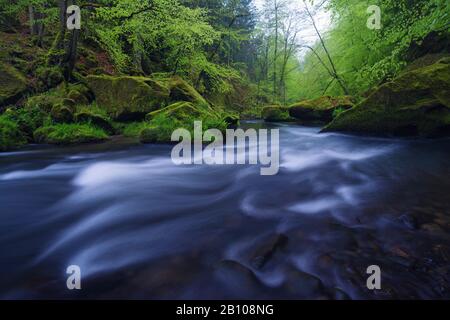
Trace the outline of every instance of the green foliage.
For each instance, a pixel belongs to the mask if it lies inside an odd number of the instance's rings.
[[[20,129],[18,124],[13,121],[6,116],[2,115],[0,118],[0,151],[7,151],[21,146],[25,144],[27,140],[24,134]]]
[[[337,118],[340,115],[345,111],[348,110],[342,107],[339,107],[337,108],[333,111],[332,117],[333,115],[333,118]]]
[[[349,87],[350,93],[354,95],[361,94],[377,84],[391,80],[407,65],[406,56],[412,42],[419,42],[428,34],[433,31],[449,32],[448,17],[450,10],[450,3],[445,0],[432,0],[428,1],[414,0],[389,0],[383,1],[355,0],[330,0],[328,9],[333,15],[333,27],[326,35],[325,40],[329,51],[333,58],[338,72],[342,75]],[[325,94],[334,95],[341,95],[342,91],[338,84],[331,79],[325,68],[321,65],[313,52],[309,51],[296,81],[309,84],[300,88],[299,95],[303,98],[314,98]],[[381,30],[370,30],[366,25],[370,14],[366,12],[368,7],[375,4],[381,8]],[[326,60],[325,51],[317,44],[314,48],[322,59]]]
[[[31,106],[33,107],[16,108],[12,109],[7,109],[4,114],[3,117],[17,124],[17,125],[22,133],[26,134],[28,140],[32,142],[33,133],[36,129],[42,126],[49,121],[47,113],[37,106]]]
[[[34,133],[34,138],[37,143],[45,143],[61,145],[77,144],[107,140],[108,136],[105,131],[97,127],[87,124],[58,124],[56,125],[48,126],[37,129]]]

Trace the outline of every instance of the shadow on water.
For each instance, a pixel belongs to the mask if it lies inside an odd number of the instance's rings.
[[[280,129],[281,170],[277,176],[261,176],[259,166],[174,166],[170,158],[171,147],[167,145],[137,145],[129,141],[62,149],[40,148],[0,156],[0,200],[2,204],[0,219],[0,266],[2,275],[0,298],[121,298],[184,299],[249,298],[332,299],[449,298],[450,268],[450,141],[392,140],[318,133],[319,129],[288,125],[270,125]],[[66,267],[73,264],[82,269],[82,291],[73,292],[66,289]],[[369,291],[366,287],[366,268],[378,264],[382,270],[382,291]],[[246,123],[247,127],[268,127],[261,123]]]

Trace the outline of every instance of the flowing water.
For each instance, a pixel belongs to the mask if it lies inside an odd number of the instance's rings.
[[[170,159],[171,145],[138,145],[125,141],[67,148],[33,148],[25,151],[0,154],[0,299],[61,298],[211,299],[228,298],[280,299],[450,298],[450,140],[391,140],[333,134],[318,134],[319,129],[290,125],[272,125],[280,128],[281,169],[277,176],[261,176],[259,166],[175,166]],[[70,265],[81,266],[82,290],[72,292],[66,288],[66,268]],[[382,270],[382,290],[370,291],[366,285],[366,269],[377,264]],[[267,126],[260,123],[247,123],[247,127]]]

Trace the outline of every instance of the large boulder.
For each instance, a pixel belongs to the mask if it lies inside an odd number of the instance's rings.
[[[106,110],[111,117],[117,120],[138,120],[143,118],[146,114],[159,108],[167,102],[170,92],[168,88],[158,81],[149,78],[125,76],[118,77],[108,76],[95,76],[91,75],[86,78],[88,86],[94,94],[98,106]]]
[[[450,57],[440,59],[437,63],[403,73],[391,82],[385,83],[372,93],[368,98],[352,109],[344,112],[323,130],[326,131],[339,131],[378,135],[403,136],[413,136],[434,137],[450,135]]]
[[[15,102],[15,100],[21,96],[27,88],[27,82],[25,77],[16,69],[8,64],[0,63],[0,106],[6,104]]]
[[[290,116],[289,112],[289,108],[284,107],[276,105],[271,105],[273,106],[267,106],[262,109],[262,118],[267,122],[284,122],[295,121],[295,119]]]
[[[324,96],[316,99],[302,101],[293,105],[289,109],[289,115],[293,118],[297,119],[301,121],[310,122],[324,122],[328,123],[333,119],[333,115],[339,110],[346,110],[352,108],[354,104],[350,96],[334,97],[328,96]]]

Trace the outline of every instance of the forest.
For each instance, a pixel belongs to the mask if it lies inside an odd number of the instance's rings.
[[[303,1],[271,0],[255,2],[249,0],[225,0],[191,1],[187,0],[61,1],[4,1],[0,1],[1,39],[1,150],[7,150],[29,143],[46,143],[67,144],[102,140],[112,135],[141,136],[142,141],[166,141],[174,126],[202,118],[208,119],[210,127],[223,128],[245,118],[265,118],[269,120],[329,121],[377,91],[378,86],[391,82],[405,71],[433,65],[444,58],[438,73],[448,76],[446,55],[448,51],[449,3],[444,0],[420,1],[379,1],[380,28],[376,29],[367,26],[373,13],[369,9],[371,2],[355,0]],[[441,118],[407,120],[393,128],[390,116],[378,115],[387,128],[376,129],[372,123],[349,114],[330,127],[334,129],[368,133],[408,134],[430,136],[448,132],[448,79],[442,79],[443,91],[437,100],[432,97],[416,97],[437,108]],[[82,28],[68,31],[68,7],[74,4],[80,7]],[[393,117],[420,117],[421,110],[414,108],[405,116],[397,112]],[[320,30],[320,18],[325,11],[329,21],[324,30]],[[389,97],[374,95],[375,103],[383,103]],[[402,94],[414,88],[407,83]]]

